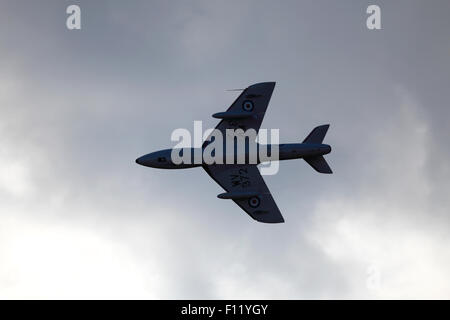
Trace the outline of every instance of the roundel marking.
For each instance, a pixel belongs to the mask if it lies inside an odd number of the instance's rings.
[[[254,197],[249,198],[248,203],[250,207],[255,208],[259,207],[260,203],[260,198],[258,196],[254,196]]]
[[[242,105],[242,109],[245,111],[249,112],[253,111],[254,107],[254,106],[253,102],[249,100],[245,100]]]

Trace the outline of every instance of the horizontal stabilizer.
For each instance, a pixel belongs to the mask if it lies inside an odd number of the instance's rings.
[[[332,171],[328,164],[324,158],[324,157],[320,155],[320,156],[307,157],[303,159],[307,162],[307,163],[313,167],[316,171],[320,173],[325,173],[330,174],[333,172]]]
[[[329,124],[325,125],[322,125],[317,127],[313,129],[309,135],[307,136],[303,142],[303,143],[320,144],[322,143],[329,127]]]

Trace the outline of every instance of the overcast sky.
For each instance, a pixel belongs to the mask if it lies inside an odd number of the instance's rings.
[[[450,143],[450,87],[450,3],[446,1],[272,1],[268,0],[220,1],[34,1],[0,0],[0,298],[248,298],[302,298],[450,298]],[[335,174],[319,175],[302,160],[282,161],[278,175],[264,177],[287,223],[275,225],[256,223],[231,201],[216,198],[223,190],[200,168],[178,171],[151,169],[136,165],[135,158],[152,151],[171,147],[170,134],[175,128],[193,129],[193,120],[204,120],[204,127],[214,127],[218,121],[210,115],[226,110],[239,93],[224,91],[264,81],[277,82],[262,128],[280,128],[280,142],[301,142],[314,126],[331,123],[325,142],[334,148],[326,158]],[[82,30],[66,29],[66,6],[80,4]],[[380,5],[382,30],[366,29],[367,5]]]

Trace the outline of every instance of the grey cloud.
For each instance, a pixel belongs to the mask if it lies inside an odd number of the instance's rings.
[[[448,181],[447,112],[449,69],[448,2],[381,1],[383,31],[369,32],[365,27],[365,9],[370,2],[288,1],[278,4],[268,1],[223,2],[219,1],[136,1],[128,5],[120,1],[78,1],[82,9],[82,31],[65,30],[65,1],[4,1],[1,9],[0,142],[0,188],[2,233],[0,255],[5,263],[0,271],[0,297],[44,297],[269,298],[448,297],[448,261],[443,244],[448,238]],[[332,123],[327,139],[334,149],[328,157],[334,176],[319,175],[301,161],[281,162],[279,174],[265,178],[287,222],[282,226],[268,226],[255,223],[231,203],[215,198],[222,191],[200,168],[173,173],[136,167],[133,159],[147,152],[169,146],[171,130],[181,127],[192,128],[192,120],[204,120],[204,127],[216,125],[210,114],[224,110],[236,95],[223,90],[269,80],[278,82],[262,127],[281,129],[281,141],[301,141],[316,124]],[[63,251],[68,271],[56,278],[70,289],[61,292],[59,284],[47,279],[55,261],[49,250]],[[374,263],[381,269],[383,289],[375,292],[367,289],[367,269]],[[33,236],[46,260],[23,268],[17,267],[33,260],[33,238],[25,237],[25,245],[18,240],[26,229]],[[85,292],[74,279],[87,279]],[[70,268],[71,259],[75,260],[80,271]],[[429,275],[436,289],[426,284]],[[106,285],[108,278],[118,286]]]

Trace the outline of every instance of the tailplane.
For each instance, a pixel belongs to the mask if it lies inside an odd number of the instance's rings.
[[[309,157],[304,158],[305,161],[314,168],[317,172],[322,173],[331,174],[333,173],[331,169],[326,161],[322,155],[319,156]]]
[[[303,142],[304,143],[308,143],[321,144],[323,141],[329,127],[329,124],[325,125],[322,125],[317,127],[313,129],[309,135],[307,136]]]
[[[329,127],[329,124],[323,125],[314,128],[311,132],[305,139],[302,143],[311,144],[322,144],[323,141]],[[305,157],[304,159],[307,163],[313,167],[317,172],[322,173],[331,174],[332,171],[328,164],[322,155],[317,155],[319,156]]]

